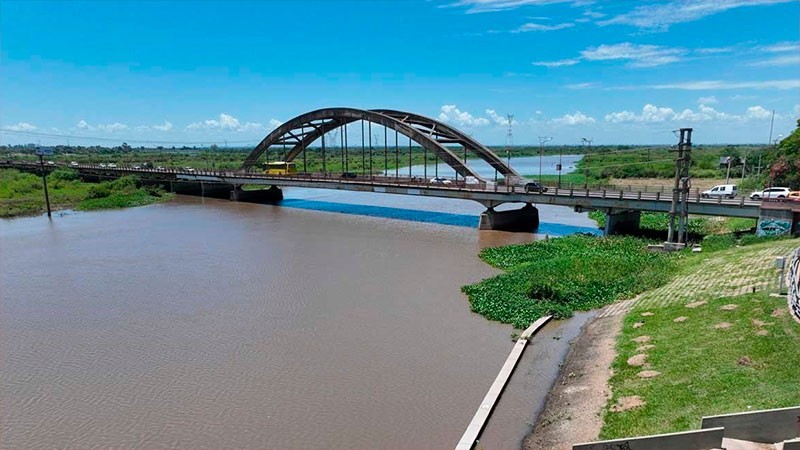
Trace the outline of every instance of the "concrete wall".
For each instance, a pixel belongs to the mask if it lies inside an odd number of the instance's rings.
[[[506,231],[533,232],[539,227],[539,218],[538,209],[529,204],[524,205],[526,206],[516,210],[498,211],[490,208],[480,215],[479,230],[497,230]]]
[[[641,215],[641,211],[633,211],[629,210],[623,211],[618,211],[612,210],[606,213],[606,221],[604,231],[605,235],[624,234],[631,234],[636,233],[639,229]]]
[[[618,449],[641,450],[707,450],[721,447],[724,429],[716,428],[678,433],[645,436],[572,445],[572,450],[597,450]]]
[[[725,427],[725,438],[729,438],[766,443],[774,443],[793,438],[800,437],[800,407],[785,408],[705,417],[702,418],[702,428]]]

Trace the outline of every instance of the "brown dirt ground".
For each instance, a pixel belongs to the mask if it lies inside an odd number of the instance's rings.
[[[645,363],[647,356],[646,354],[641,353],[628,358],[627,363],[630,366],[643,366]]]
[[[718,308],[721,310],[729,311],[734,310],[738,308],[738,305],[736,304],[728,304]]]
[[[618,399],[616,404],[611,406],[610,410],[613,412],[620,412],[625,411],[639,407],[646,404],[639,395],[635,395],[628,397],[622,397]]]
[[[694,308],[707,304],[707,301],[706,301],[702,301],[691,302],[691,303],[684,305],[688,308]]]
[[[637,376],[641,378],[652,378],[660,375],[660,372],[651,370],[645,370],[638,373]]]
[[[617,186],[628,186],[637,187],[648,186],[652,187],[659,186],[665,186],[665,192],[670,192],[674,181],[670,179],[648,178],[629,178],[621,179],[611,178],[609,184]],[[712,187],[716,185],[725,183],[725,179],[701,179],[693,178],[691,181],[693,190],[696,188],[702,190],[710,189]]]
[[[719,323],[714,326],[715,329],[726,329],[731,327],[732,325],[731,323],[725,322],[721,322],[723,323]]]
[[[674,319],[673,318],[673,322],[674,322],[678,323],[683,322],[688,319],[688,317],[682,316],[681,316]]]
[[[523,441],[522,450],[570,450],[573,443],[596,441],[602,426],[602,412],[611,395],[608,379],[613,375],[610,367],[616,355],[615,344],[616,337],[621,330],[624,313],[615,316],[593,319],[585,325],[580,336],[573,343],[556,382],[549,394],[544,409],[539,415],[534,429]]]

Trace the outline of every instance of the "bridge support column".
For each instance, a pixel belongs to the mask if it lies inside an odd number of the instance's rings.
[[[485,212],[480,215],[479,230],[497,230],[506,231],[533,232],[539,227],[539,218],[538,209],[528,203],[523,207],[517,210],[499,211],[495,211],[493,207],[489,207]]]
[[[242,190],[241,186],[234,186],[234,189],[230,191],[230,201],[239,201],[259,203],[259,202],[274,203],[283,200],[283,194],[281,189],[273,185],[269,189],[247,190],[249,191]]]
[[[604,232],[605,235],[625,234],[635,233],[639,231],[641,212],[637,210],[623,210],[621,211],[612,209],[606,212],[606,218]]]

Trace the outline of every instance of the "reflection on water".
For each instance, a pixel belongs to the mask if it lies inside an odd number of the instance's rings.
[[[286,207],[184,197],[170,203],[134,209],[65,215],[50,222],[40,217],[0,221],[0,447],[145,448],[163,447],[320,448],[445,448],[454,446],[512,347],[511,327],[490,322],[472,313],[459,287],[497,273],[475,256],[482,246],[531,241],[534,235],[476,231],[473,227],[441,225],[462,216],[474,218],[483,207],[473,202],[314,190],[288,189]],[[480,442],[487,448],[518,448],[533,414],[542,404],[569,341],[585,318],[580,316],[568,322],[551,324],[527,351]],[[542,219],[578,227],[590,227],[587,217],[564,208],[542,207]],[[442,210],[441,222],[411,221],[402,215],[425,215]],[[343,203],[366,204],[367,215],[349,214]],[[346,215],[324,211],[343,207]]]

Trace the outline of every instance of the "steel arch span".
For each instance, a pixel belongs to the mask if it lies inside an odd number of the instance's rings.
[[[242,166],[242,170],[249,171],[256,165],[259,158],[273,146],[290,147],[285,156],[286,161],[292,161],[319,138],[339,127],[358,121],[365,121],[377,124],[393,130],[407,137],[434,154],[463,177],[472,176],[482,180],[475,170],[466,165],[449,146],[458,145],[489,164],[505,177],[519,177],[517,173],[492,151],[462,132],[442,122],[412,113],[385,109],[367,110],[340,107],[315,110],[296,117],[280,125],[261,141],[248,156]]]

